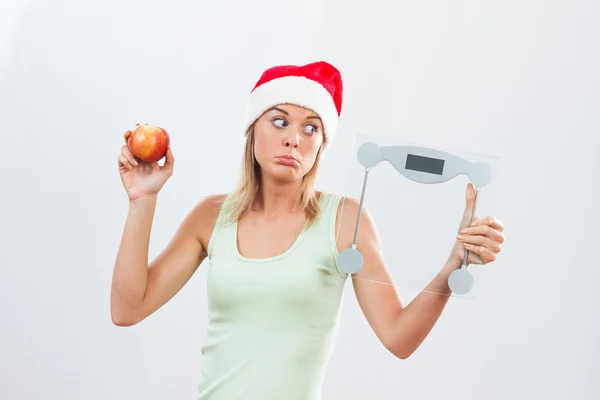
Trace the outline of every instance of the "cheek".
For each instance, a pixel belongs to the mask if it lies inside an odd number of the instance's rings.
[[[319,149],[322,143],[320,140],[318,141],[314,141],[308,145],[305,149],[303,156],[305,166],[309,169],[313,166],[317,157]]]
[[[323,142],[322,138],[318,137],[314,138],[312,138],[312,140],[307,141],[305,149],[305,154],[310,155],[309,157],[312,159],[316,158],[316,156],[318,152],[320,147],[322,146]]]
[[[272,146],[273,138],[270,134],[263,132],[255,134],[255,138],[254,147],[255,156],[259,161],[269,156],[269,154],[273,151],[271,150]]]

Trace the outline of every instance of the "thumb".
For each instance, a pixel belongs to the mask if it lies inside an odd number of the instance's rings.
[[[470,225],[473,214],[473,209],[476,197],[476,193],[475,189],[471,183],[469,183],[466,189],[465,200],[465,207],[463,217],[461,221],[459,230],[464,228]]]
[[[466,191],[466,208],[470,210],[471,210],[474,204],[476,193],[474,186],[470,183],[468,183]]]
[[[174,165],[175,159],[170,146],[169,146],[165,154],[165,161],[163,165],[163,168],[166,169],[172,169]]]

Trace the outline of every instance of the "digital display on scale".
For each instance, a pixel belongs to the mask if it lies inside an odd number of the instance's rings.
[[[405,169],[410,170],[428,173],[439,175],[443,175],[443,171],[445,160],[432,158],[410,154],[408,154],[406,161]]]

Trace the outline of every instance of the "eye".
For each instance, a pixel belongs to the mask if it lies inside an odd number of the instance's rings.
[[[272,120],[272,121],[275,126],[282,128],[287,127],[288,123],[284,119],[280,117],[277,117]]]
[[[304,130],[307,134],[312,135],[318,132],[318,128],[317,126],[312,124],[309,124],[304,127]]]

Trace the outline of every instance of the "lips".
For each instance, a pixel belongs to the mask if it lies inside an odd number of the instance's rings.
[[[286,155],[282,155],[284,156],[279,156],[275,158],[282,164],[291,166],[294,165],[298,164],[298,161],[292,156]]]

